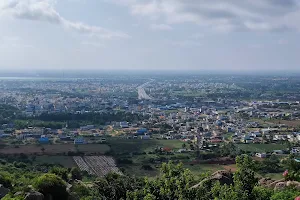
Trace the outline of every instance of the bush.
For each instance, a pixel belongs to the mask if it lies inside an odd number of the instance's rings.
[[[300,195],[300,192],[296,190],[290,189],[289,190],[279,191],[275,193],[274,194],[270,199],[273,200],[290,200],[294,199],[298,196]]]
[[[120,158],[116,160],[118,164],[131,164],[134,162],[130,159],[122,158],[124,159]]]
[[[73,180],[77,179],[78,180],[82,180],[82,176],[83,176],[81,171],[79,171],[81,170],[75,167],[74,166],[71,170],[71,175]]]
[[[82,197],[89,196],[90,192],[89,187],[88,189],[85,185],[81,184],[77,183],[79,184],[74,184],[72,188],[72,192],[73,192],[80,197]]]
[[[150,165],[145,164],[144,166],[143,164],[141,168],[144,170],[148,170],[149,171],[153,170],[153,167]]]
[[[66,190],[66,185],[64,181],[58,176],[57,175],[48,173],[49,174],[45,174],[37,178],[34,182],[33,186],[46,197],[49,196],[47,197],[51,196],[53,200],[54,199],[67,199],[68,195],[67,191]]]
[[[8,188],[11,188],[12,186],[12,181],[8,174],[0,172],[0,185],[1,183],[4,187]]]

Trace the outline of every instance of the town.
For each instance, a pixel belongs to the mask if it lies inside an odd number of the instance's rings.
[[[4,78],[0,80],[1,124],[0,129],[1,147],[0,152],[3,157],[21,154],[32,156],[39,162],[65,165],[67,167],[77,166],[81,169],[95,175],[102,176],[112,171],[122,173],[134,173],[140,175],[156,175],[159,164],[171,160],[178,162],[182,162],[196,174],[209,170],[226,169],[235,170],[235,164],[234,157],[244,152],[261,160],[274,155],[281,156],[300,153],[300,103],[296,100],[300,96],[295,86],[293,90],[286,89],[300,84],[295,77],[281,78],[283,77],[237,76],[228,77],[215,75],[189,75],[174,77],[164,75],[153,77],[145,75],[134,78],[116,75],[110,78],[48,78],[44,79],[36,78]],[[264,84],[257,88],[255,82],[264,80]],[[270,175],[275,177],[279,175],[271,171]],[[99,171],[99,166],[106,170]]]

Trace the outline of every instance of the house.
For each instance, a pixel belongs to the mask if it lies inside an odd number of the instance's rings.
[[[253,142],[253,136],[248,135],[244,135],[246,136],[242,137],[241,142],[248,144]]]
[[[265,153],[256,153],[255,156],[261,158],[266,158],[267,156],[267,154]]]
[[[298,148],[294,148],[289,152],[292,154],[299,154],[300,153],[300,149]]]
[[[251,133],[251,136],[256,137],[261,137],[263,135],[258,131]]]
[[[146,132],[147,134],[148,130],[146,128],[142,128],[137,130],[137,135],[145,135]]]
[[[146,140],[147,140],[151,139],[149,135],[143,135],[145,136],[140,136],[141,139]]]
[[[90,130],[95,128],[95,126],[93,125],[88,125],[80,127],[80,129],[81,131],[85,131]]]
[[[180,153],[187,152],[187,149],[180,149],[176,152]]]
[[[281,150],[275,150],[274,149],[273,154],[283,154],[283,151]]]
[[[86,144],[85,140],[83,139],[85,138],[80,137],[75,139],[74,140],[74,144]]]
[[[45,144],[49,144],[49,142],[50,142],[48,137],[42,136],[41,137],[38,141],[40,142],[38,143]]]
[[[129,128],[128,122],[124,121],[125,122],[120,122],[120,127],[123,128]]]
[[[235,131],[236,130],[232,127],[227,127],[227,132],[231,133]]]

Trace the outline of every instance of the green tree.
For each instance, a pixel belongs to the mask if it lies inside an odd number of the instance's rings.
[[[283,170],[280,165],[280,161],[276,155],[271,155],[270,158],[267,158],[262,161],[260,167],[259,166],[261,172],[266,173],[276,173],[282,171],[283,171]]]
[[[143,199],[148,197],[154,199],[163,199],[161,200],[168,199],[191,199],[195,198],[195,190],[190,189],[194,181],[192,174],[189,170],[183,168],[182,164],[174,165],[172,162],[162,164],[161,171],[161,176],[155,180],[151,181],[147,178],[145,178],[145,185],[143,190],[143,194],[139,195],[139,199]]]
[[[68,181],[68,170],[66,168],[58,167],[53,167],[52,169],[51,167],[50,173],[52,173],[61,177],[63,180]]]
[[[211,190],[213,198],[217,199],[228,200],[239,200],[240,198],[239,194],[235,190],[235,189],[231,184],[230,186],[226,185],[221,185],[220,182],[216,182],[216,183]]]
[[[270,200],[292,200],[296,198],[296,197],[300,195],[300,194],[299,190],[291,189],[285,189],[287,190],[279,191],[275,192],[271,197]]]
[[[253,188],[253,196],[255,200],[266,200],[270,199],[274,192],[274,190],[273,189],[257,186]]]
[[[258,180],[255,176],[255,173],[253,169],[255,169],[255,164],[253,160],[248,156],[246,155],[241,155],[243,156],[238,156],[236,159],[237,166],[239,167],[237,171],[234,174],[234,183],[235,191],[239,194],[240,198],[240,199],[244,199],[246,200],[250,199],[254,199],[254,195],[252,194],[254,187],[258,184]]]
[[[13,187],[12,186],[12,180],[8,173],[4,172],[0,172],[0,185],[1,183],[4,187],[9,188]]]
[[[75,167],[74,166],[71,170],[71,176],[73,180],[77,179],[78,180],[82,180],[82,173],[79,168]]]

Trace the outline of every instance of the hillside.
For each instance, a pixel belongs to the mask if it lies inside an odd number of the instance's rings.
[[[196,199],[201,200],[213,199],[236,200],[250,200],[254,199],[269,200],[292,200],[300,195],[300,175],[298,172],[300,165],[291,158],[286,162],[289,170],[285,172],[282,180],[278,181],[274,181],[265,178],[260,180],[255,171],[255,161],[247,156],[238,156],[236,159],[238,170],[234,172],[222,170],[212,174],[208,173],[204,173],[198,176],[194,176],[189,170],[184,168],[182,164],[165,163],[161,165],[160,175],[155,178],[140,178],[133,176],[117,174],[109,174],[101,178],[91,175],[76,168],[64,168],[60,166],[39,164],[34,166],[28,158],[24,157],[16,158],[24,162],[9,162],[3,159],[0,161],[0,185],[1,183],[0,193],[3,200],[14,199],[38,199],[43,200],[54,199],[65,200],[72,199],[95,200],[111,199],[114,200],[124,199],[128,200],[132,199],[157,200],[177,199],[192,200]]]

